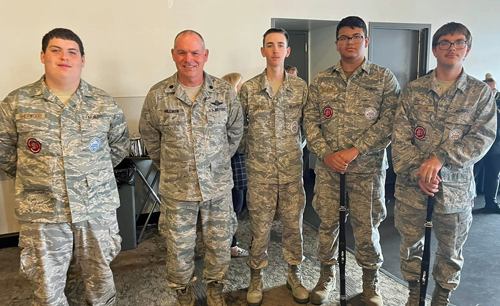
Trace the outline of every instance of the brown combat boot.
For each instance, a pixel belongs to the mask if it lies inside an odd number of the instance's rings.
[[[210,306],[227,306],[227,305],[224,298],[223,292],[223,288],[224,284],[220,282],[212,282],[207,285],[207,305]]]
[[[335,289],[336,282],[335,271],[335,265],[329,265],[321,264],[320,277],[315,287],[312,291],[310,297],[311,303],[315,305],[320,305],[328,301],[329,293]]]
[[[379,269],[367,269],[363,268],[363,273],[362,277],[363,283],[363,292],[361,300],[365,303],[366,306],[383,306],[383,301],[380,292],[379,283],[378,285],[379,277]]]
[[[448,306],[450,301],[451,291],[443,288],[438,284],[436,283],[435,289],[434,290],[432,296],[431,306]]]
[[[309,301],[309,293],[307,289],[302,285],[302,270],[300,265],[288,265],[288,274],[287,281],[286,285],[288,289],[292,291],[293,298],[297,303],[302,304],[307,304]]]
[[[251,269],[251,275],[250,284],[248,288],[247,297],[247,302],[248,306],[260,306],[263,300],[262,289],[263,291],[262,270],[260,269]]]
[[[178,306],[194,306],[195,297],[194,295],[194,291],[191,285],[187,285],[184,289],[176,289]]]
[[[420,292],[420,282],[417,280],[412,280],[414,281],[409,281],[408,284],[409,294],[407,302],[404,306],[419,306]]]

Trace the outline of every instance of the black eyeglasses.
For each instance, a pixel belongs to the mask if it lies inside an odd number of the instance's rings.
[[[359,43],[364,40],[364,36],[358,35],[356,35],[352,37],[343,36],[339,37],[338,38],[337,40],[341,43],[346,43],[350,40],[351,40],[355,43]]]
[[[458,41],[454,41],[456,42],[452,43],[448,41],[442,41],[437,44],[438,48],[441,50],[448,50],[452,45],[456,48],[454,49],[460,50],[466,48],[467,44],[467,41],[460,40]]]

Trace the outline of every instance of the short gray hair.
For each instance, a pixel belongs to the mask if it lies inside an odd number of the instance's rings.
[[[205,43],[203,38],[202,35],[197,32],[193,30],[191,30],[187,29],[189,30],[184,30],[177,34],[174,40],[174,50],[176,46],[176,41],[178,37],[184,34],[194,34],[198,36],[201,40],[203,49],[205,52]]]

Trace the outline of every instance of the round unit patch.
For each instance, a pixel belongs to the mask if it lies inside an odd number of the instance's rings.
[[[329,119],[333,116],[333,111],[331,107],[326,107],[323,112],[324,118]]]
[[[29,140],[28,138],[27,144],[31,152],[35,153],[39,153],[42,147],[41,143],[37,140],[34,138],[30,138]]]
[[[298,132],[299,126],[298,122],[292,122],[290,125],[290,131],[295,134],[296,133]]]
[[[426,135],[426,131],[423,127],[419,126],[417,126],[414,131],[414,134],[415,138],[419,139],[423,139]]]
[[[96,137],[92,139],[89,144],[89,148],[91,152],[94,152],[98,150],[100,146],[100,139]]]
[[[365,117],[369,120],[373,120],[377,118],[378,112],[374,107],[367,107],[365,111]]]
[[[454,141],[457,140],[461,139],[461,138],[463,134],[462,130],[458,129],[454,129],[450,131],[449,135],[449,139]]]

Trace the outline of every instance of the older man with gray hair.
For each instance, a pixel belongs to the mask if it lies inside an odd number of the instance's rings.
[[[227,272],[230,261],[230,246],[236,223],[231,200],[231,191],[233,184],[230,158],[236,151],[243,133],[243,120],[241,107],[234,90],[229,83],[208,74],[203,70],[209,54],[201,34],[191,30],[185,30],[177,35],[171,53],[177,69],[175,74],[153,86],[150,90],[144,103],[140,123],[141,134],[153,162],[161,172],[159,191],[162,197],[159,226],[161,234],[166,238],[167,248],[167,279],[169,287],[177,291],[179,305],[194,305],[194,294],[192,284],[194,280],[194,251],[196,240],[196,224],[200,214],[204,241],[206,246],[203,281],[208,284],[207,299],[208,306],[226,305],[222,293],[223,285],[227,280]]]

